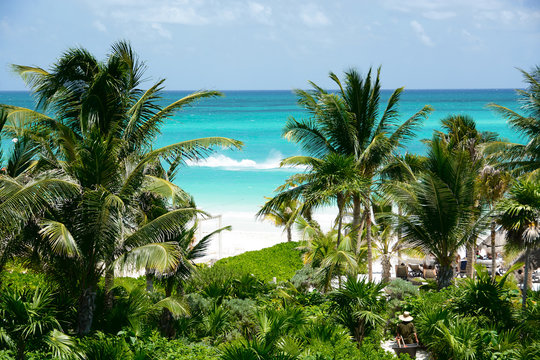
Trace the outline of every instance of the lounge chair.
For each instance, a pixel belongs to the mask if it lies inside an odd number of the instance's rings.
[[[395,269],[396,273],[396,278],[400,278],[406,280],[407,280],[408,276],[407,270],[407,266],[405,265],[396,265]]]
[[[409,276],[413,278],[420,277],[422,277],[423,273],[422,269],[421,269],[420,265],[416,264],[409,264],[410,271],[409,272]]]
[[[467,260],[461,260],[461,262],[459,264],[459,275],[460,277],[464,277],[467,276]]]
[[[436,278],[436,271],[435,269],[431,269],[425,268],[424,271],[423,275],[424,279],[429,280],[435,280]]]

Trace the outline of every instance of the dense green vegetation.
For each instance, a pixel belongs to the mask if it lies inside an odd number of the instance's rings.
[[[303,267],[300,251],[297,249],[300,243],[294,242],[278,244],[258,251],[249,251],[236,256],[222,259],[215,263],[214,267],[218,268],[225,267],[237,270],[244,273],[248,273],[252,274],[259,279],[265,281],[272,281],[274,276],[278,282],[289,280],[297,271]]]
[[[162,124],[180,107],[221,93],[200,91],[162,107],[159,102],[163,79],[146,90],[139,88],[145,68],[127,42],[118,42],[103,62],[82,48],[68,49],[51,69],[14,65],[37,99],[36,111],[0,104],[0,135],[16,139],[9,153],[1,157],[0,192],[0,357],[7,359],[282,359],[286,360],[391,359],[395,356],[382,350],[380,342],[394,338],[398,313],[409,311],[414,315],[421,344],[439,360],[528,360],[540,357],[540,294],[530,290],[530,252],[540,244],[540,185],[538,164],[540,143],[540,67],[524,73],[527,89],[521,90],[522,114],[492,104],[527,141],[525,145],[505,143],[495,134],[478,131],[472,117],[450,115],[427,143],[427,156],[401,155],[400,150],[432,110],[428,105],[403,122],[397,110],[402,87],[393,92],[386,105],[380,104],[380,69],[363,77],[355,70],[347,71],[343,82],[332,72],[330,76],[340,90],[330,93],[313,84],[313,91],[297,90],[299,104],[307,110],[308,119],[289,119],[282,135],[302,146],[308,155],[283,159],[283,165],[301,165],[305,171],[290,177],[256,215],[284,227],[289,236],[295,227],[304,237],[301,243],[292,242],[218,261],[214,266],[197,265],[213,236],[230,227],[220,228],[198,240],[198,218],[207,216],[189,195],[173,183],[181,164],[208,155],[215,147],[240,148],[241,141],[219,137],[189,140],[156,149],[152,146]],[[480,233],[494,233],[497,223],[507,232],[507,254],[525,254],[525,272],[520,285],[512,273],[523,265],[518,263],[500,277],[473,263],[473,251]],[[438,278],[418,288],[405,280],[390,280],[390,258],[406,253],[434,256]],[[312,217],[314,208],[336,204],[338,211],[333,229],[325,232]],[[456,279],[453,264],[458,248],[468,248],[469,278]],[[372,282],[372,261],[380,254],[384,281]],[[115,277],[123,271],[142,273],[141,278]]]

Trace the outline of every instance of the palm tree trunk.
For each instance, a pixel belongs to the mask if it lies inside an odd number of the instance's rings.
[[[527,303],[526,305],[528,286],[529,269],[530,265],[530,248],[528,247],[526,248],[525,259],[525,266],[523,283],[522,294],[522,309],[526,309]]]
[[[336,249],[338,248],[341,240],[341,236],[342,224],[343,216],[344,200],[342,196],[338,196],[338,229],[337,240]]]
[[[96,292],[91,288],[85,288],[79,298],[78,315],[78,322],[77,320],[78,327],[77,331],[80,336],[84,336],[90,333],[92,325],[95,307],[95,302]]]
[[[389,282],[390,278],[391,264],[389,257],[386,253],[382,257],[381,261],[382,269],[382,281],[385,282]]]
[[[495,279],[496,275],[496,248],[495,239],[496,235],[495,226],[496,226],[495,221],[491,221],[491,247],[492,267],[492,279]]]
[[[473,243],[469,243],[467,246],[467,251],[466,249],[467,255],[466,254],[467,259],[466,272],[467,277],[468,277],[472,279],[474,275],[474,271],[475,253],[475,249],[476,241]]]
[[[105,273],[105,283],[104,306],[107,311],[112,309],[113,303],[113,295],[111,290],[114,285],[114,269],[107,265],[107,269]]]
[[[437,275],[438,288],[441,289],[445,288],[451,285],[451,282],[453,278],[453,270],[451,265],[444,265],[440,264]],[[451,260],[450,263],[451,264]]]
[[[163,308],[160,320],[161,335],[165,337],[171,339],[175,337],[176,333],[173,324],[173,316],[171,312],[167,308]],[[165,297],[171,297],[173,285],[169,278],[165,285]]]
[[[26,341],[22,340],[17,342],[17,355],[16,359],[19,360],[25,360],[25,353],[26,345]]]
[[[361,218],[361,200],[360,195],[356,194],[352,196],[353,200],[353,214],[351,226],[351,231],[354,235],[357,232],[360,224]]]
[[[292,241],[292,230],[291,226],[286,226],[287,237],[287,241],[290,242]]]
[[[362,241],[363,228],[365,225],[365,219],[363,216],[360,220],[360,225],[357,233],[356,248],[356,254],[357,256],[360,252]]]
[[[373,259],[372,249],[371,228],[371,206],[369,205],[366,210],[367,211],[366,222],[366,234],[367,252],[368,274],[368,281],[372,281],[373,275],[373,269],[372,265]]]
[[[147,268],[145,273],[146,283],[146,291],[148,292],[152,292],[153,290],[153,282],[154,276],[153,272],[148,269]]]
[[[402,234],[401,229],[399,226],[397,229],[397,239],[398,243],[397,254],[399,260],[401,263],[402,255],[402,251],[401,253],[402,247]],[[402,209],[400,205],[398,205],[398,216],[401,217],[402,215]]]

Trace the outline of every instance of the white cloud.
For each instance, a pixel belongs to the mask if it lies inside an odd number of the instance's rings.
[[[272,20],[271,18],[272,14],[272,10],[271,7],[255,2],[249,2],[248,5],[248,10],[251,16],[257,20],[259,22],[265,24],[272,24]]]
[[[329,25],[331,22],[329,18],[315,5],[311,4],[306,6],[302,8],[300,14],[300,18],[304,24],[313,27],[317,27]]]
[[[423,43],[428,46],[434,46],[434,43],[431,39],[426,33],[423,27],[420,23],[415,20],[414,20],[410,22],[410,24],[416,34],[422,42]]]
[[[107,30],[106,26],[100,21],[99,20],[95,20],[92,25],[98,30],[102,32],[106,32]]]
[[[189,166],[220,168],[227,170],[238,170],[245,169],[260,170],[281,169],[280,164],[283,157],[279,152],[273,150],[267,159],[261,162],[257,162],[251,159],[245,159],[237,160],[226,156],[222,154],[212,155],[207,158],[196,161],[189,160],[185,163]],[[306,167],[298,166],[297,169],[303,169]],[[290,168],[289,165],[283,168]]]
[[[155,30],[157,34],[164,38],[171,39],[172,39],[172,34],[161,25],[162,24],[156,23],[152,23],[151,26],[151,28]]]

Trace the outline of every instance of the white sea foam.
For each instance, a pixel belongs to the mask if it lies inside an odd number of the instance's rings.
[[[192,166],[216,168],[221,168],[225,170],[241,170],[245,169],[256,170],[261,170],[280,169],[280,163],[283,157],[280,152],[273,150],[270,154],[267,159],[262,162],[258,162],[251,159],[245,159],[237,160],[226,156],[222,154],[213,155],[197,161],[187,161],[187,166]],[[283,168],[289,168],[288,166]]]

